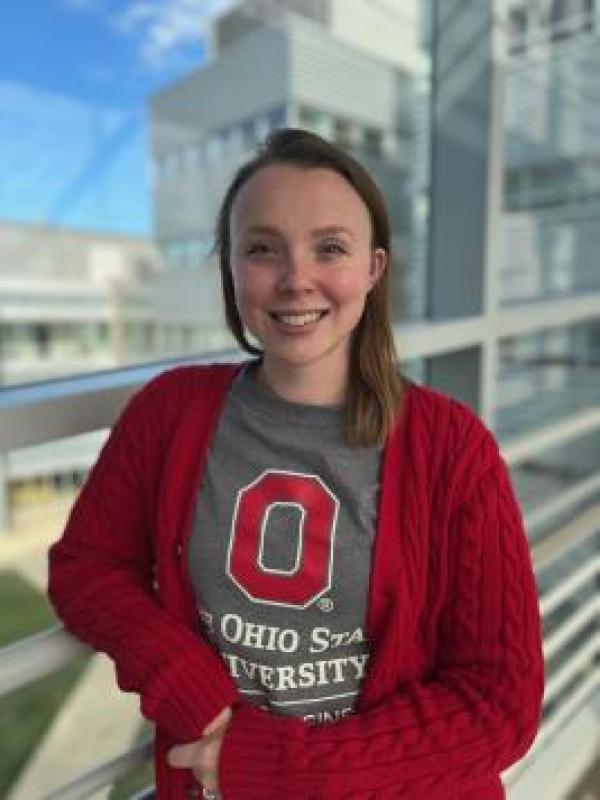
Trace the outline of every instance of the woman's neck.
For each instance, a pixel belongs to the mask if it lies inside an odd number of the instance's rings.
[[[310,405],[327,406],[335,406],[343,404],[345,399],[347,382],[347,368],[336,375],[330,368],[325,375],[323,365],[303,365],[295,366],[272,364],[267,360],[263,360],[258,366],[255,376],[257,381],[274,394],[288,401]]]

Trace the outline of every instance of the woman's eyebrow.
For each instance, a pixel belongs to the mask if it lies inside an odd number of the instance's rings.
[[[354,240],[355,236],[351,230],[343,226],[337,225],[331,225],[312,230],[310,235],[314,238],[324,235],[328,235],[344,233]],[[252,226],[245,230],[245,235],[260,234],[283,236],[283,234],[276,228],[272,226],[260,225],[258,226]]]
[[[329,235],[341,233],[344,233],[350,237],[350,238],[355,239],[355,236],[352,231],[344,226],[336,225],[332,225],[316,229],[311,232],[313,237],[324,235]]]
[[[244,235],[253,234],[263,234],[274,235],[281,236],[280,232],[275,228],[271,226],[252,226],[243,231]]]

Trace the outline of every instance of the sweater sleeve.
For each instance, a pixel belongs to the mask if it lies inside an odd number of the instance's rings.
[[[396,692],[378,705],[332,723],[318,726],[245,706],[239,707],[225,736],[220,761],[220,785],[227,800],[255,798],[372,798],[387,790],[395,798],[446,798],[497,775],[526,753],[538,728],[543,690],[543,663],[537,592],[527,540],[506,466],[498,452],[465,501],[453,510],[448,529],[448,588],[440,622],[436,662],[426,678],[401,684]]]
[[[119,686],[124,690],[140,693],[142,713],[180,741],[198,739],[206,725],[225,707],[237,702],[240,696],[223,662],[214,649],[184,623],[162,608],[154,590],[154,558],[153,537],[156,497],[159,482],[161,429],[152,410],[155,386],[150,384],[130,402],[116,424],[74,506],[61,539],[50,548],[48,593],[57,613],[69,631],[96,650],[104,652],[114,660]]]

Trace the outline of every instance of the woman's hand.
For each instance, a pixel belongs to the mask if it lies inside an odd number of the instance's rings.
[[[227,707],[204,729],[202,738],[196,741],[176,746],[169,751],[167,759],[170,767],[191,769],[195,777],[203,788],[213,791],[218,791],[218,771],[219,755],[224,735],[232,716],[231,708]]]

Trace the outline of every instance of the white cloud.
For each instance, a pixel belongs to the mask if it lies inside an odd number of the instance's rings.
[[[132,0],[125,10],[113,17],[113,25],[122,34],[136,37],[141,45],[140,55],[144,63],[152,67],[163,67],[165,62],[177,56],[178,49],[205,39],[210,21],[217,15],[236,4],[236,0]],[[86,2],[86,0],[70,0],[70,2]]]
[[[132,39],[136,44],[140,64],[147,68],[159,69],[188,61],[188,57],[182,59],[182,50],[195,43],[202,44],[206,39],[211,21],[216,16],[237,4],[240,0],[127,0],[117,3],[113,0],[58,0],[61,7],[68,12],[91,14],[103,17],[104,21],[117,32]]]

